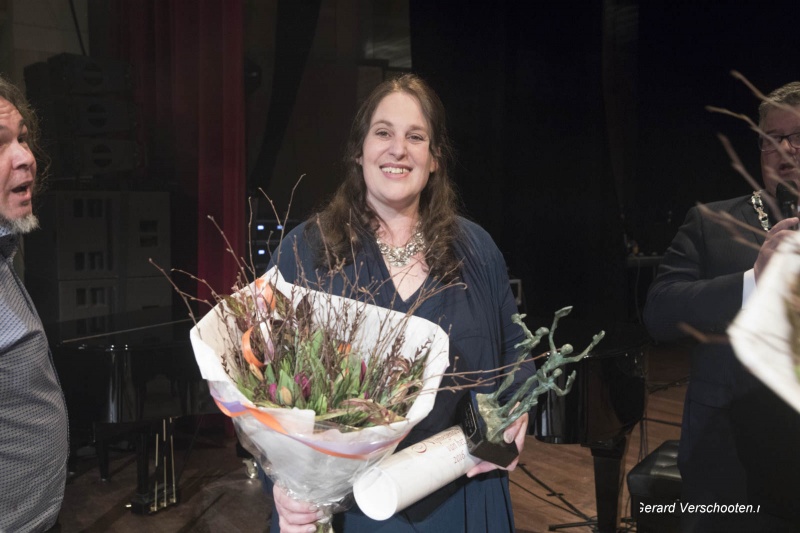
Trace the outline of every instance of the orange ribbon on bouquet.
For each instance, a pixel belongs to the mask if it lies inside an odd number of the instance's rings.
[[[270,313],[274,312],[276,305],[276,300],[272,286],[263,278],[257,278],[254,283],[257,291],[256,300],[260,295],[267,305]],[[257,358],[252,349],[250,339],[253,327],[244,332],[241,339],[243,356],[246,361],[260,369],[264,367],[265,363]]]
[[[365,460],[369,459],[369,454],[349,454],[322,447],[306,439],[296,437],[288,433],[278,421],[277,419],[270,414],[255,408],[249,407],[237,402],[235,405],[242,408],[237,411],[231,411],[228,407],[214,397],[214,400],[220,410],[226,415],[233,418],[247,414],[250,414],[266,426],[275,431],[300,442],[315,450],[330,456],[359,460]],[[406,436],[408,432],[404,432],[400,437],[385,444],[376,449],[384,448],[400,442]]]

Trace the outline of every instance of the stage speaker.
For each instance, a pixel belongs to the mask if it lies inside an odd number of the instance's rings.
[[[58,282],[59,307],[59,319],[75,319],[108,314],[118,311],[116,300],[117,284],[115,280],[105,279],[92,279],[88,280],[66,280]]]
[[[137,311],[155,308],[171,306],[173,289],[166,277],[158,275],[149,277],[130,277],[125,280],[123,288],[124,288],[125,300],[123,304],[123,311]]]
[[[52,190],[39,195],[36,211],[42,228],[25,236],[24,255],[27,286],[44,323],[171,305],[172,288],[165,276],[149,262],[150,258],[168,273],[171,267],[170,234],[170,200],[167,192]]]
[[[26,66],[24,70],[27,97],[41,119],[43,136],[43,148],[50,157],[53,185],[58,185],[58,180],[64,178],[87,178],[95,175],[116,174],[131,171],[140,166],[142,159],[136,145],[136,109],[132,99],[131,66],[126,62],[72,54],[58,54],[43,61]]]
[[[24,76],[28,98],[33,100],[50,95],[71,95],[128,94],[132,91],[131,69],[129,64],[122,61],[96,58],[80,55],[63,53],[51,57],[45,62],[32,63],[24,68]]]
[[[42,119],[42,131],[44,138],[51,142],[58,139],[72,139],[76,137],[90,137],[118,133],[133,132],[135,125],[135,107],[131,101],[105,97],[89,96],[56,96],[38,99],[35,104],[37,112]]]
[[[168,271],[171,265],[170,228],[170,198],[168,193],[156,192],[141,192],[132,191],[121,194],[120,236],[125,240],[119,243],[124,249],[123,259],[125,268],[124,276],[131,278],[142,278],[155,277],[166,284],[166,280],[150,261]],[[166,296],[171,297],[171,289]]]
[[[41,228],[25,236],[25,254],[26,274],[37,275],[40,282],[46,280],[82,280],[119,277],[120,253],[120,194],[112,191],[48,191],[37,197],[36,210]]]
[[[133,170],[141,165],[141,157],[135,142],[130,140],[101,138],[75,138],[68,140],[60,140],[52,152],[52,172],[55,177],[76,177],[89,175],[115,173]]]

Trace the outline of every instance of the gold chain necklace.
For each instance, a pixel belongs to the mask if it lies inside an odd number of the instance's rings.
[[[398,247],[392,246],[384,242],[378,237],[376,237],[376,242],[379,248],[381,254],[391,266],[398,267],[405,267],[409,262],[410,258],[419,252],[425,249],[426,244],[422,233],[417,223],[414,233],[411,238],[405,245]]]
[[[762,227],[765,231],[769,231],[771,227],[768,215],[765,211],[760,191],[754,191],[751,197],[750,202],[754,209],[756,213],[760,223]]]

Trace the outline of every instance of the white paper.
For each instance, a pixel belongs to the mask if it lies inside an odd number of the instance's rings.
[[[727,331],[736,355],[743,365],[778,395],[800,413],[800,385],[795,372],[790,344],[791,326],[787,316],[785,299],[791,292],[791,288],[800,274],[800,233],[795,233],[783,242],[768,264],[758,281],[756,294],[751,297],[746,308],[741,310]]]
[[[364,514],[375,520],[384,520],[465,474],[481,461],[469,453],[465,436],[459,426],[454,426],[390,456],[366,471],[354,484],[353,491],[357,504]]]

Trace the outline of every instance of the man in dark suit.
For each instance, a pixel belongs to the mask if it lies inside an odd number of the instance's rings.
[[[800,531],[796,488],[800,482],[800,416],[745,370],[726,341],[697,343],[691,355],[691,369],[683,416],[679,460],[682,483],[682,503],[698,505],[754,504],[753,513],[684,512],[682,519],[683,532],[780,531]],[[665,341],[687,336],[686,325],[702,333],[721,335],[758,286],[758,279],[781,240],[787,237],[798,218],[783,219],[771,210],[767,198],[773,198],[780,180],[800,187],[800,81],[775,89],[759,107],[761,166],[765,189],[743,197],[707,204],[710,211],[727,213],[750,228],[733,230],[693,207],[664,257],[648,295],[644,315],[646,325],[653,339]],[[747,244],[735,240],[734,230]]]

